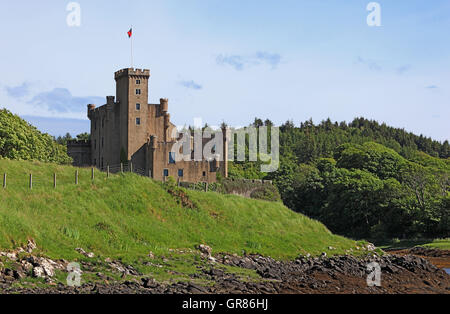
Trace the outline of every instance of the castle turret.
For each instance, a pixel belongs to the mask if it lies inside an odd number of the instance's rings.
[[[92,113],[96,107],[94,104],[88,104],[87,107],[87,115],[90,120],[92,116]]]
[[[161,98],[160,101],[160,105],[161,111],[163,115],[168,112],[168,99],[166,98]]]
[[[149,113],[148,108],[148,83],[150,75],[150,70],[146,69],[140,69],[128,68],[120,70],[115,73],[116,87],[116,100],[119,104],[120,108],[120,149],[126,152],[127,160],[131,160],[133,155],[137,152],[148,137],[148,133],[145,126],[147,125]]]

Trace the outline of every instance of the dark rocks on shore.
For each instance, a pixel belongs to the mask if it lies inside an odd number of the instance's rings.
[[[87,283],[80,287],[71,287],[61,284],[46,288],[12,288],[11,283],[27,276],[36,269],[40,270],[43,276],[48,278],[52,270],[44,267],[63,268],[64,264],[41,258],[29,257],[25,262],[30,264],[27,271],[23,265],[14,270],[6,268],[0,270],[0,291],[4,293],[98,293],[106,294],[137,293],[164,294],[245,293],[267,294],[282,293],[449,293],[450,287],[450,276],[424,259],[416,256],[408,255],[404,256],[390,255],[361,258],[350,256],[337,256],[329,258],[311,258],[301,257],[291,261],[284,262],[257,255],[249,255],[242,257],[234,255],[221,254],[214,257],[217,262],[211,263],[210,254],[205,254],[204,258],[209,261],[209,266],[191,277],[194,279],[203,278],[216,283],[211,286],[205,286],[191,282],[183,282],[164,284],[157,282],[152,278],[140,278],[141,274],[132,267],[116,261],[108,261],[111,268],[118,272],[135,277],[135,279],[122,282],[104,283]],[[372,262],[379,263],[382,273],[382,287],[367,287],[366,279],[368,272],[367,265]],[[241,280],[235,273],[227,272],[222,265],[232,266],[252,270],[261,277],[260,280]],[[106,278],[103,274],[96,272],[94,265],[86,261],[83,265],[83,270],[93,272],[100,278]],[[25,265],[24,261],[17,262]]]

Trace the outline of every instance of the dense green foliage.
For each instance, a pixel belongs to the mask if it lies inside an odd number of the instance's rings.
[[[22,119],[3,108],[0,112],[0,156],[4,158],[23,160],[37,160],[45,162],[53,162],[67,164],[72,162],[71,158],[67,155],[67,151],[65,146],[57,144],[50,135],[42,133]]]
[[[86,132],[80,134],[78,134],[74,139],[70,133],[66,133],[66,135],[62,136],[58,136],[55,140],[57,143],[66,146],[68,142],[69,141],[76,140],[80,141],[84,140],[85,141],[90,140],[90,134]]]
[[[450,165],[448,141],[441,143],[375,122],[360,118],[350,123],[332,123],[329,119],[316,126],[309,120],[298,127],[289,121],[280,127],[280,167],[277,172],[255,176],[252,174],[260,168],[247,162],[235,163],[231,165],[232,175],[236,177],[272,179],[278,188],[285,204],[293,210],[304,213],[325,223],[333,232],[354,237],[380,238],[385,237],[415,237],[420,236],[437,237],[448,237],[450,233]],[[261,120],[256,119],[254,125],[259,125]]]
[[[257,253],[274,257],[291,259],[301,254],[310,253],[317,256],[326,251],[329,255],[345,253],[350,248],[355,249],[357,243],[346,238],[334,235],[321,223],[288,209],[280,202],[268,202],[211,192],[207,193],[182,189],[184,193],[170,193],[163,183],[129,173],[111,175],[108,179],[105,173],[96,172],[95,179],[91,180],[89,169],[79,169],[79,185],[74,184],[75,167],[36,162],[5,160],[0,160],[0,172],[8,172],[8,188],[0,190],[0,249],[9,249],[25,243],[28,238],[33,238],[44,255],[71,260],[81,257],[74,249],[80,247],[93,252],[100,257],[120,258],[132,262],[147,256],[150,250],[159,256],[167,256],[169,249],[193,248],[201,243],[211,246],[214,252],[225,252],[241,254],[244,250],[248,253]],[[31,172],[35,181],[32,191],[27,188],[27,176]],[[57,189],[53,188],[53,173],[57,174],[58,182]],[[182,203],[195,205],[191,209]],[[337,249],[330,252],[329,245]]]

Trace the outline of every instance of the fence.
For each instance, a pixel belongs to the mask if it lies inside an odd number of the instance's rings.
[[[45,174],[36,175],[32,173],[20,174],[25,176],[20,178],[17,183],[17,170],[14,178],[5,173],[3,175],[3,190],[10,186],[17,188],[33,190],[35,187],[40,188],[51,188],[55,189],[59,186],[64,185],[78,185],[85,182],[89,182],[93,183],[106,180],[113,174],[129,172],[142,176],[151,178],[151,172],[135,166],[130,162],[116,165],[109,165],[100,169],[96,168],[77,168],[72,175],[68,171],[57,173],[56,171],[52,173],[49,171]],[[271,181],[240,179],[222,179],[220,183],[215,183],[201,182],[195,183],[182,181],[178,178],[177,185],[184,188],[205,192],[212,191],[227,194],[235,194],[250,198],[264,199],[267,200],[278,201],[280,198],[277,188],[273,185]]]
[[[39,174],[31,173],[16,173],[19,171],[14,171],[11,173],[4,172],[3,175],[2,185],[3,189],[12,188],[26,188],[30,190],[40,187],[56,189],[58,186],[71,184],[72,185],[78,185],[88,181],[92,183],[107,179],[113,174],[119,173],[130,172],[143,176],[151,177],[151,172],[146,172],[144,168],[134,167],[132,163],[127,164],[121,164],[103,167],[99,169],[94,167],[90,168],[76,168],[72,174],[67,171],[54,172],[42,170]]]
[[[115,165],[109,165],[105,167],[99,169],[99,170],[104,172],[108,175],[111,173],[115,173],[132,172],[139,175],[147,177],[151,177],[151,171],[146,171],[145,169],[134,166],[133,163],[129,162],[131,163],[123,163]]]

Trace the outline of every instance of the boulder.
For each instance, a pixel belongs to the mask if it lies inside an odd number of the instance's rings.
[[[32,273],[33,277],[38,278],[45,278],[45,272],[43,268],[39,266],[35,266],[37,267],[34,267]]]
[[[52,264],[49,260],[43,259],[42,259],[40,264],[42,268],[44,271],[45,275],[49,277],[53,277],[55,275],[54,268]]]
[[[26,250],[27,253],[32,253],[34,249],[38,248],[37,247],[37,246],[34,240],[33,239],[29,239],[27,243]]]
[[[207,257],[210,257],[212,252],[212,248],[206,245],[202,244],[201,244],[197,246],[197,248],[202,254],[203,255]]]
[[[85,249],[79,248],[74,249],[79,253],[89,258],[92,258],[96,255],[92,252],[89,252],[89,253],[84,250]]]

